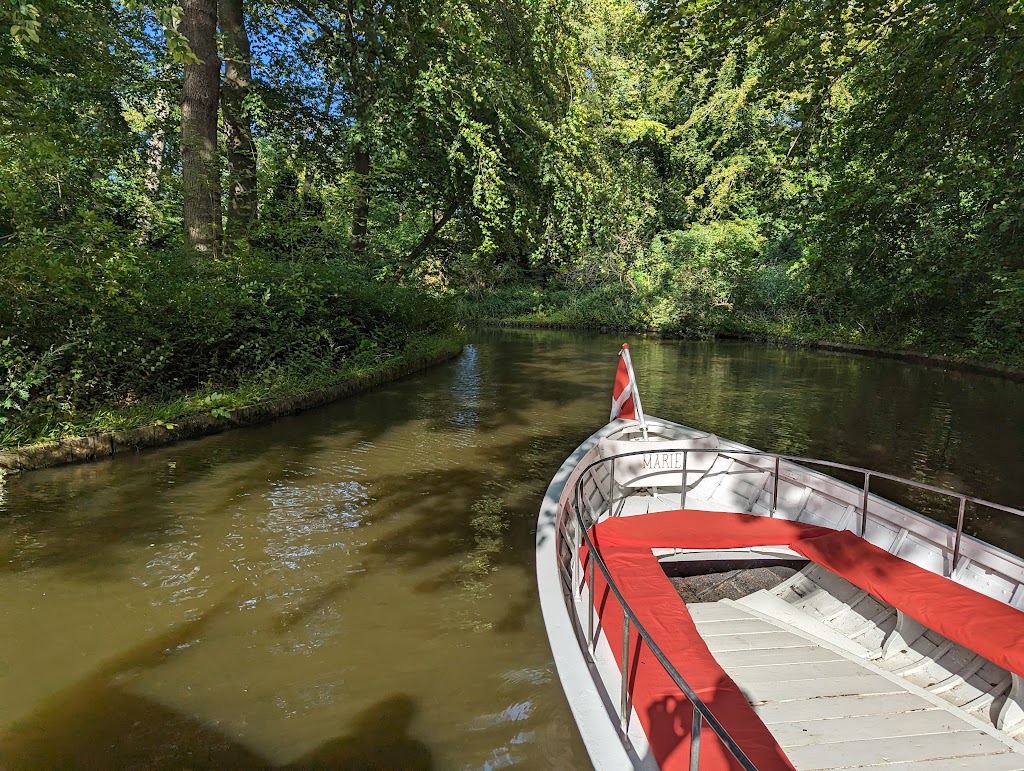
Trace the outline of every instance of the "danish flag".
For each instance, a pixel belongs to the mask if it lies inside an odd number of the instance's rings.
[[[611,410],[609,420],[620,418],[630,420],[638,420],[646,435],[646,427],[635,376],[632,366],[629,348],[628,344],[623,344],[621,351],[613,389]]]
[[[636,420],[635,404],[633,396],[635,389],[635,385],[630,368],[627,363],[628,349],[628,344],[624,344],[620,355],[613,388],[611,411],[609,420],[620,418],[631,420]]]

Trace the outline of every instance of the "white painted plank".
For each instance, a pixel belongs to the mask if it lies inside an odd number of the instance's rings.
[[[752,610],[754,614],[761,614],[821,640],[860,656],[864,656],[866,652],[864,647],[822,622],[806,614],[773,593],[761,590],[734,603],[746,609]]]
[[[856,663],[848,660],[840,660],[830,662],[808,663],[768,664],[742,668],[731,674],[737,684],[758,683],[776,683],[825,678],[870,676],[874,673],[865,673],[864,669]]]
[[[695,623],[697,628],[702,637],[706,638],[714,636],[772,632],[779,632],[778,628],[759,618],[748,618],[735,620],[706,620]]]
[[[897,738],[856,740],[824,745],[809,745],[793,748],[785,752],[795,767],[804,770],[850,768],[875,764],[945,759],[982,754],[993,754],[1005,751],[1005,746],[992,736],[980,731],[971,731]]]
[[[788,632],[780,631],[739,635],[726,635],[710,637],[705,641],[710,651],[715,654],[722,651],[751,650],[762,649],[796,647],[805,647],[808,641]]]
[[[864,674],[838,677],[825,680],[802,680],[779,682],[747,682],[738,674],[750,670],[738,670],[729,674],[751,702],[772,702],[792,700],[821,699],[825,697],[890,693],[900,691],[899,686],[880,676],[872,674]]]
[[[842,696],[804,701],[791,701],[770,703],[755,705],[755,711],[765,724],[771,726],[782,723],[812,720],[822,720],[867,715],[891,715],[895,719],[900,719],[901,714],[915,710],[933,710],[937,708],[918,696],[907,692],[897,693]]]
[[[715,620],[735,620],[752,618],[751,614],[732,605],[718,602],[708,602],[704,603],[692,603],[687,605],[688,610],[695,622],[699,622]]]
[[[882,766],[873,765],[869,767],[874,771],[1021,771],[1024,767],[1024,757],[1016,753],[1008,752],[996,755],[978,755],[962,758],[946,758],[934,760],[906,763],[887,764]],[[864,766],[857,766],[854,770],[869,768]]]
[[[930,710],[904,713],[897,716],[889,715],[874,715],[844,718],[839,720],[811,720],[779,724],[772,727],[772,732],[779,744],[785,748],[815,744],[826,744],[849,740],[883,739],[963,731],[977,731],[974,727],[961,718],[944,710]]]
[[[734,668],[742,668],[752,666],[761,666],[767,664],[807,664],[819,662],[845,660],[839,655],[827,649],[807,643],[806,647],[778,648],[759,650],[722,651],[715,654],[716,661],[729,672]]]

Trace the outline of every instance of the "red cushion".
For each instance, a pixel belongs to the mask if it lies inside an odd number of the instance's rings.
[[[865,590],[877,598],[896,607],[925,626],[1014,673],[1024,676],[1024,612],[897,557],[869,543],[849,531],[832,531],[828,534],[792,543],[792,548],[807,558]]]
[[[765,545],[786,545],[798,539],[819,536],[831,530],[795,522],[736,513],[681,510],[605,520],[591,530],[591,535],[626,601],[671,662],[759,769],[793,769],[784,752],[749,704],[740,689],[716,661],[697,630],[686,607],[650,549],[660,547],[718,549]],[[651,743],[653,753],[663,769],[688,768],[692,707],[646,645],[639,645],[639,635],[633,629],[630,644],[630,700]],[[595,603],[604,631],[618,659],[621,655],[622,611],[599,572],[595,569]],[[701,770],[740,768],[723,744],[705,723],[701,745]],[[579,556],[586,563],[586,547]]]
[[[816,537],[836,532],[829,528],[785,520],[747,514],[684,509],[633,516],[607,519],[593,529],[592,534],[599,546],[630,546],[648,549],[659,548],[723,549],[773,545],[788,545],[799,539]]]
[[[628,605],[665,654],[759,770],[793,769],[784,753],[737,686],[716,661],[697,630],[686,607],[649,548],[602,547],[600,552]],[[650,742],[653,753],[661,769],[688,769],[692,706],[646,645],[642,644],[633,625],[629,645],[630,701]],[[623,615],[617,600],[608,588],[599,569],[595,568],[595,604],[603,631],[618,662],[621,658]],[[704,771],[741,768],[706,722],[701,733],[700,768]],[[585,548],[580,556],[586,562]]]

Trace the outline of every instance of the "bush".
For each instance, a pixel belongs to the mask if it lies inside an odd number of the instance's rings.
[[[638,260],[630,274],[650,312],[652,325],[669,331],[702,334],[709,332],[721,325],[734,309],[754,271],[755,260],[764,240],[754,223],[742,219],[695,225],[684,231],[673,231],[657,235],[644,256]]]
[[[1019,364],[1024,363],[1024,269],[1013,272],[1000,274],[994,277],[996,287],[991,298],[986,304],[984,309],[975,320],[972,331],[975,353],[996,357]]]
[[[400,352],[412,338],[443,333],[454,328],[455,314],[451,304],[417,289],[379,283],[361,270],[336,262],[287,262],[255,254],[219,261],[197,261],[177,252],[151,254],[132,245],[110,241],[105,249],[86,254],[43,250],[39,243],[8,251],[3,257],[8,268],[0,287],[9,300],[0,310],[0,420],[33,435],[40,425],[68,420],[101,406],[124,406],[148,399],[167,399],[199,389],[230,389],[255,380],[265,382],[317,372],[327,373],[356,361],[369,364]]]
[[[499,320],[536,322],[628,330],[658,329],[669,334],[703,335],[716,331],[733,311],[738,299],[749,292],[748,285],[756,274],[756,258],[764,240],[753,223],[743,220],[694,225],[686,231],[670,231],[659,234],[634,262],[624,281],[608,280],[597,285],[554,281],[546,287],[518,284],[500,287],[490,292],[463,296],[464,315],[471,320]]]

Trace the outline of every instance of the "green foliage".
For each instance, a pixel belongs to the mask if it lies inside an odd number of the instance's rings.
[[[657,235],[644,259],[637,261],[631,276],[641,292],[653,298],[652,326],[672,331],[707,332],[720,325],[724,317],[734,310],[738,293],[748,284],[762,239],[753,225],[745,221],[721,221],[703,225],[695,225],[685,231],[674,231]]]
[[[36,249],[26,248],[6,252],[7,278],[20,288],[0,310],[0,381],[4,418],[21,426],[24,436],[40,435],[105,405],[126,406],[145,400],[174,398],[179,394],[208,389],[232,389],[253,381],[267,384],[309,373],[337,371],[356,362],[369,366],[399,354],[413,338],[446,333],[454,324],[453,312],[442,302],[417,289],[381,284],[362,271],[340,262],[284,262],[253,253],[238,261],[198,264],[175,252],[152,255],[143,251],[94,254],[91,260],[53,253],[43,266],[34,257]],[[202,407],[216,416],[227,408],[218,390],[205,398]]]
[[[245,104],[259,151],[258,216],[225,260],[183,253],[179,109],[182,65],[196,61],[176,26],[180,8],[154,0],[90,3],[15,0],[0,11],[0,210],[0,395],[5,441],[51,434],[91,416],[158,402],[222,416],[271,383],[311,382],[341,368],[379,365],[417,341],[450,333],[455,312],[435,294],[454,293],[469,319],[509,319],[702,335],[743,329],[964,352],[1010,361],[1024,359],[1024,263],[1019,245],[1024,205],[1020,115],[1024,109],[1021,3],[996,5],[980,0],[835,3],[594,0],[432,0],[417,4],[248,3],[245,18],[257,67]],[[352,238],[364,216],[368,233]]]
[[[6,15],[11,23],[9,32],[12,39],[17,43],[23,44],[40,42],[39,33],[41,25],[39,9],[33,4],[24,2],[20,0],[7,0],[5,9]]]
[[[852,324],[891,344],[973,346],[1001,285],[995,278],[1023,267],[1015,243],[1021,222],[1020,115],[1024,99],[1019,73],[1024,57],[1019,41],[1020,8],[974,0],[947,3],[877,0],[848,4],[778,3],[756,0],[738,6],[696,0],[682,4],[654,4],[652,11],[660,23],[667,23],[682,46],[684,66],[708,73],[737,60],[759,75],[750,96],[770,116],[777,158],[783,149],[780,198],[763,189],[756,207],[787,226],[807,248],[795,272],[805,298],[804,310],[828,323]]]
[[[463,298],[463,310],[469,319],[534,322],[629,330],[657,330],[676,335],[706,335],[722,329],[737,310],[737,304],[753,292],[759,272],[759,251],[765,242],[751,223],[742,220],[691,226],[688,230],[659,233],[631,266],[623,281],[589,284],[554,282],[545,289],[519,284]]]
[[[1019,270],[1012,273],[1004,273],[995,277],[997,287],[992,298],[976,319],[973,331],[974,348],[976,352],[1001,359],[1005,361],[1024,362],[1024,270]]]

